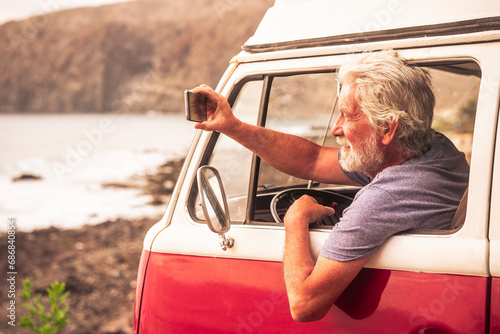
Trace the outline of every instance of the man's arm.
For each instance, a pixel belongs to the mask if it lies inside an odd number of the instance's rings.
[[[336,261],[320,256],[315,264],[310,251],[309,224],[322,219],[327,215],[331,215],[333,209],[319,205],[314,199],[308,196],[303,196],[292,205],[284,218],[286,235],[285,240],[285,249],[283,261],[284,277],[292,316],[295,321],[306,322],[319,320],[326,315],[337,298],[362,269],[368,258],[344,262]]]
[[[193,89],[207,97],[208,121],[195,124],[195,128],[210,131],[217,131],[223,133],[253,152],[270,165],[286,174],[305,179],[327,183],[354,184],[343,172],[338,161],[338,148],[323,147],[301,137],[283,133],[245,123],[235,117],[225,97],[217,93],[207,86],[203,86]]]

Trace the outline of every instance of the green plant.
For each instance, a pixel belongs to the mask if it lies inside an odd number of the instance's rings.
[[[25,279],[23,282],[22,298],[28,302],[22,305],[29,311],[29,317],[21,317],[21,327],[30,329],[32,333],[41,334],[58,334],[68,321],[66,314],[68,310],[68,306],[64,304],[69,293],[67,290],[65,293],[65,283],[54,282],[46,290],[48,294],[48,301],[50,305],[50,310],[46,311],[45,307],[40,300],[42,295],[38,293],[36,296],[32,296],[32,284],[29,279]]]

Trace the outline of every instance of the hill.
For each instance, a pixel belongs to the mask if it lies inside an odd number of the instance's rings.
[[[0,48],[2,55],[0,66],[0,112],[94,112],[117,111],[141,112],[152,110],[167,112],[179,112],[183,107],[182,90],[205,83],[214,87],[233,56],[239,52],[241,46],[253,33],[266,10],[273,4],[273,0],[262,0],[247,2],[232,0],[140,0],[132,2],[60,11],[30,18],[25,20],[8,22],[0,26]]]

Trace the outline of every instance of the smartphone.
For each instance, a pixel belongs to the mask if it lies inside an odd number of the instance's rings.
[[[185,90],[184,94],[185,102],[185,107],[186,119],[190,121],[198,122],[202,122],[207,120],[207,110],[206,99],[203,95],[189,90]]]

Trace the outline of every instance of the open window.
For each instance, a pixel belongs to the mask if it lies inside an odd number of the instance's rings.
[[[240,83],[233,92],[229,100],[237,117],[249,123],[304,137],[320,145],[332,146],[337,145],[335,139],[330,135],[330,130],[338,115],[336,108],[337,98],[337,82],[336,69],[332,67],[330,71],[276,74],[250,79]],[[221,174],[228,199],[230,214],[233,223],[266,225],[275,223],[270,210],[271,199],[278,193],[289,188],[307,188],[332,190],[344,196],[353,197],[360,188],[343,185],[320,184],[312,180],[298,179],[285,174],[268,165],[228,137],[214,133],[203,163],[216,167]],[[433,61],[420,64],[431,73],[436,100],[433,128],[449,137],[470,161],[476,106],[478,97],[481,74],[479,66],[473,60],[454,60],[452,61]],[[190,211],[195,220],[203,220],[198,204],[196,187],[192,187],[190,199]]]

